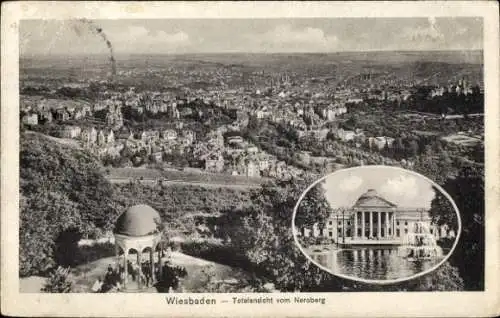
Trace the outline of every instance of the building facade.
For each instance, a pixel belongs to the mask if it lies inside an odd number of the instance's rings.
[[[376,244],[385,245],[396,245],[403,244],[404,238],[408,233],[412,232],[417,222],[424,222],[429,228],[431,234],[437,239],[445,237],[454,237],[455,233],[449,230],[447,225],[438,226],[432,222],[431,218],[427,209],[423,208],[403,208],[398,206],[382,197],[375,190],[371,189],[359,197],[355,204],[350,208],[343,208],[335,209],[323,226],[316,224],[310,229],[302,229],[300,234],[306,237],[313,237],[329,239],[336,243],[352,245]]]

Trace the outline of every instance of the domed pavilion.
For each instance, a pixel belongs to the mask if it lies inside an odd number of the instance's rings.
[[[137,253],[136,267],[141,271],[142,257],[144,252],[149,252],[150,276],[154,281],[155,274],[154,265],[154,252],[161,241],[161,234],[159,230],[159,225],[161,221],[159,213],[151,207],[147,205],[142,204],[130,207],[125,212],[120,215],[115,224],[114,235],[117,256],[120,256],[119,249],[123,250],[123,264],[125,275],[123,284],[125,288],[128,280],[128,272],[129,262],[128,258],[130,250]],[[158,267],[161,271],[161,256],[159,250],[158,259]],[[140,278],[137,278],[138,288],[142,288]]]

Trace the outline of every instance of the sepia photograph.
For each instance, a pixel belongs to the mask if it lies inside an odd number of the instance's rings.
[[[318,265],[339,276],[372,283],[388,283],[413,278],[431,271],[441,265],[452,252],[459,239],[460,228],[459,215],[449,197],[424,177],[402,169],[386,166],[366,166],[341,170],[319,180],[304,196],[302,200],[309,200],[309,191],[314,191],[324,194],[324,209],[307,209],[311,206],[306,202],[299,201],[295,217],[296,237],[303,252],[309,258]]]
[[[286,275],[291,280],[280,286],[283,275],[269,279],[269,272],[281,267],[270,259],[259,260],[268,253],[235,237],[243,233],[247,210],[260,206],[252,197],[263,185],[277,181],[296,186],[297,180],[348,166],[382,164],[410,167],[443,181],[464,171],[474,170],[476,179],[482,177],[484,144],[481,20],[475,18],[375,19],[181,20],[107,20],[27,20],[20,23],[20,168],[21,182],[20,265],[21,291],[58,291],[93,292],[130,290],[155,291],[218,291],[235,291],[267,287],[293,291],[297,289],[293,271]],[[365,44],[365,50],[374,50],[367,39],[393,47],[393,51],[328,53],[333,47]],[[365,36],[368,41],[339,40],[328,32],[341,29]],[[399,36],[421,43],[421,51],[399,52]],[[483,197],[478,192],[473,222],[481,222]],[[247,41],[224,41],[235,31],[248,30]],[[440,39],[454,51],[429,50]],[[397,33],[392,40],[384,31],[407,28],[409,35]],[[373,228],[367,229],[358,238],[373,239]],[[244,238],[257,234],[263,224],[256,224]],[[471,282],[471,286],[482,289],[482,276]],[[471,259],[480,272],[484,269],[481,261]],[[282,204],[271,197],[264,204]],[[252,278],[262,281],[262,286],[253,286]],[[391,235],[403,235],[393,226]],[[219,32],[224,25],[228,34]]]
[[[17,6],[19,19],[7,29],[19,41],[8,45],[18,64],[2,63],[2,84],[7,77],[9,100],[2,100],[2,125],[9,119],[13,129],[2,128],[2,179],[8,174],[16,188],[2,193],[2,209],[10,212],[2,221],[9,234],[9,292],[39,300],[65,293],[95,315],[101,312],[84,299],[98,293],[111,303],[122,304],[130,293],[161,303],[155,314],[182,305],[197,305],[217,307],[260,305],[263,311],[274,307],[315,306],[324,314],[333,312],[333,297],[388,296],[412,297],[409,292],[431,297],[447,294],[462,297],[473,291],[481,298],[492,283],[497,246],[488,227],[495,227],[496,171],[498,136],[498,101],[489,78],[495,78],[496,64],[489,65],[486,43],[497,40],[485,35],[492,25],[479,11],[433,11],[422,2],[414,16],[405,12],[403,4],[391,15],[386,4],[366,3],[377,11],[372,15],[356,4],[306,3],[182,3],[148,5],[106,2],[101,12],[91,2],[79,13],[60,3],[61,7],[24,3]],[[311,14],[289,13],[284,9],[304,6]],[[254,14],[250,7],[274,14]],[[44,311],[43,315],[59,315],[63,312]],[[147,315],[146,308],[133,315]]]
[[[277,198],[265,193],[291,195],[302,179],[349,166],[383,164],[412,168],[442,182],[465,182],[482,187],[484,140],[484,96],[481,45],[482,21],[476,18],[448,18],[338,19],[212,20],[27,20],[20,23],[20,290],[28,292],[105,292],[134,290],[148,292],[259,291],[267,286],[283,291],[322,289],[299,277],[303,274],[274,261],[271,241],[264,242],[264,230],[281,242],[290,234],[289,222],[283,229],[271,211],[285,207]],[[469,286],[481,290],[483,265],[480,259],[485,241],[478,231],[473,240],[460,245],[473,244],[477,253],[461,261],[464,269],[469,261],[477,270]],[[480,229],[483,214],[484,194],[478,188],[473,205],[468,225]],[[400,51],[402,39],[420,44],[413,51]],[[270,226],[266,228],[254,211],[266,212]],[[225,40],[246,30],[235,42]],[[463,283],[451,286],[452,291],[464,288]],[[384,51],[374,51],[374,44],[383,45]],[[341,45],[343,52],[328,52]],[[436,51],[438,44],[450,50]],[[291,244],[283,257],[294,250]],[[393,31],[406,28],[408,34]],[[334,28],[339,35],[329,35]]]

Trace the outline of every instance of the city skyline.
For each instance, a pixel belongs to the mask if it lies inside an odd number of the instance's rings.
[[[79,20],[23,20],[20,25],[20,56],[107,54],[109,50],[106,41],[110,44],[115,54],[174,54],[233,53],[321,53],[387,51],[433,51],[482,50],[483,46],[482,41],[483,23],[481,18],[443,18],[424,17],[420,18],[328,18],[264,19],[184,19],[102,20],[85,21]]]

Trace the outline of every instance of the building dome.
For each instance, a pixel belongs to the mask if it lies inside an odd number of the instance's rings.
[[[157,222],[160,222],[161,218],[157,211],[147,205],[136,205],[129,208],[123,213],[120,216],[116,221],[114,233],[124,235],[136,237],[150,235],[158,232],[157,226]]]
[[[359,197],[354,205],[354,207],[395,207],[396,205],[382,197],[378,194],[376,190],[372,189],[368,189],[367,192],[366,192]]]
[[[372,189],[368,189],[365,193],[361,195],[359,199],[364,198],[371,198],[376,197],[378,196],[378,192],[377,194],[376,190]]]

